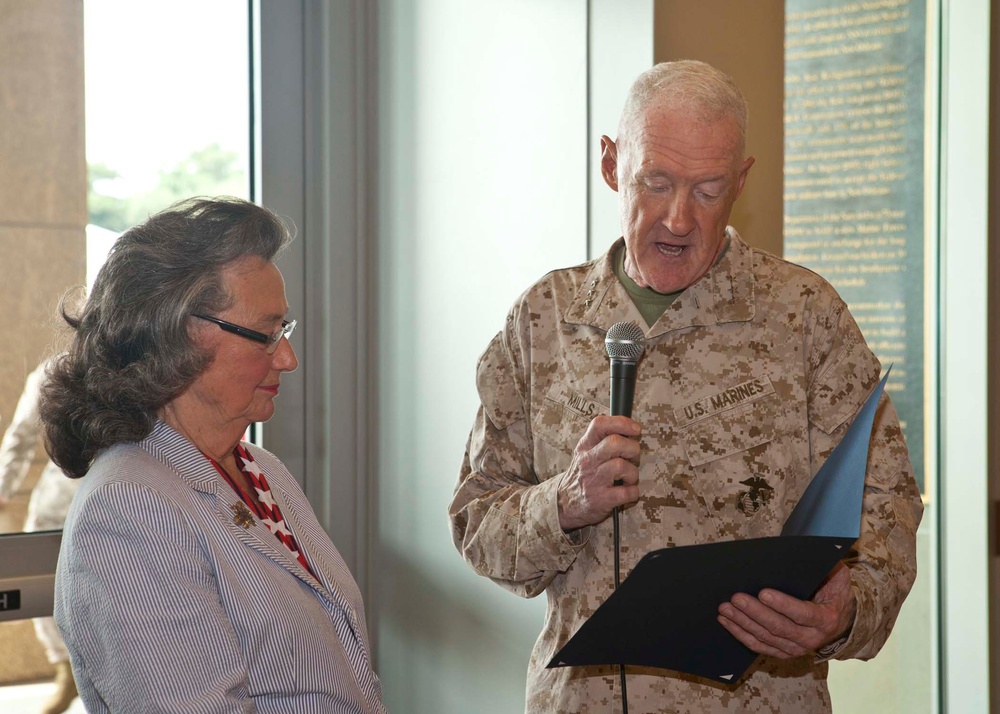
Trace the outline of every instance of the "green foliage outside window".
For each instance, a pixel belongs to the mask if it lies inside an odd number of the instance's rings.
[[[217,144],[212,144],[194,152],[171,168],[160,171],[158,184],[152,189],[124,197],[113,195],[114,182],[121,178],[117,171],[103,164],[89,164],[88,169],[88,201],[89,223],[117,232],[121,232],[177,201],[194,196],[210,196],[227,195],[247,197],[247,180],[240,156],[235,152],[224,149]]]

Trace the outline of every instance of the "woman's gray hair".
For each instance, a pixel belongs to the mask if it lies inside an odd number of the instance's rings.
[[[207,366],[212,356],[195,346],[188,329],[192,313],[216,314],[230,307],[232,299],[222,284],[221,271],[232,262],[253,256],[271,262],[292,238],[284,223],[271,211],[239,198],[192,198],[176,204],[123,233],[114,245],[79,316],[71,315],[63,302],[62,316],[76,332],[67,352],[53,360],[39,405],[51,459],[73,478],[84,476],[98,451],[117,443],[140,441],[151,432],[160,409],[183,392]]]
[[[736,146],[738,159],[744,158],[748,128],[748,107],[742,92],[728,75],[704,62],[693,60],[679,60],[660,63],[641,74],[632,85],[627,97],[618,128],[618,142],[630,140],[644,111],[652,104],[669,107],[688,113],[706,124],[713,124],[728,117],[736,123],[738,131]]]

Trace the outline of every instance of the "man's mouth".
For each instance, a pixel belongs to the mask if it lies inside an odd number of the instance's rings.
[[[656,246],[659,252],[664,255],[671,257],[678,257],[683,251],[685,246],[678,246],[662,243],[657,243]]]

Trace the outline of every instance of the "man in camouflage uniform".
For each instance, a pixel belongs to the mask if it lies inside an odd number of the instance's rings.
[[[475,570],[521,596],[548,595],[547,621],[532,653],[528,675],[527,712],[604,713],[621,711],[621,694],[615,667],[544,667],[613,590],[612,508],[621,507],[621,569],[625,576],[650,549],[776,535],[812,478],[844,433],[879,378],[880,367],[840,297],[821,277],[747,245],[726,222],[754,159],[745,157],[746,106],[732,80],[702,62],[660,64],[638,78],[625,105],[617,142],[602,136],[602,174],[619,196],[624,236],[600,259],[549,274],[523,294],[478,363],[477,382],[481,405],[469,442],[450,513],[455,544]],[[762,657],[739,687],[730,688],[665,670],[626,667],[630,708],[635,712],[830,712],[826,659],[872,658],[884,643],[915,577],[915,532],[923,509],[899,423],[888,397],[883,396],[873,427],[857,556],[839,565],[809,602],[767,589],[755,596],[738,593],[718,607],[721,626]],[[639,364],[633,418],[608,416],[608,365],[603,342],[608,327],[623,320],[645,326],[646,350]]]

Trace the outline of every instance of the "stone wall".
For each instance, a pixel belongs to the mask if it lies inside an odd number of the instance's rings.
[[[83,284],[85,277],[85,228],[87,217],[84,109],[84,37],[82,0],[0,0],[0,429],[6,428],[22,388],[24,379],[42,357],[54,350],[65,332],[56,316],[59,300],[71,286]],[[0,623],[0,685],[50,678],[52,672],[34,636],[30,621]],[[21,517],[35,472],[9,508],[9,516]]]

